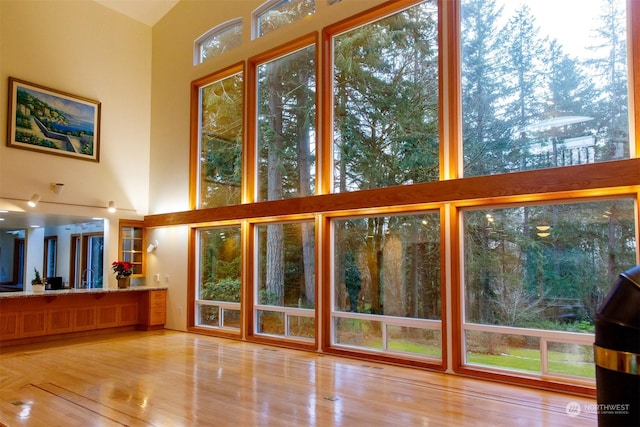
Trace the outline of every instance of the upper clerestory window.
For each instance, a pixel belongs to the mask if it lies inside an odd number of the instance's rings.
[[[219,25],[206,32],[195,41],[195,55],[194,66],[239,46],[242,44],[242,31],[243,27],[241,18],[237,18]]]
[[[315,0],[269,0],[253,12],[254,25],[253,39],[258,38],[270,32],[311,14],[315,13]]]

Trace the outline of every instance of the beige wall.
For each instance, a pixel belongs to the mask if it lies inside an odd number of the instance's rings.
[[[96,163],[31,152],[6,147],[6,120],[0,120],[0,133],[2,140],[0,147],[0,198],[23,199],[38,191],[47,200],[86,205],[104,206],[110,200],[115,200],[119,208],[133,210],[128,215],[144,215],[148,208],[149,150],[151,87],[151,28],[88,0],[54,0],[44,1],[0,0],[1,19],[0,32],[0,117],[6,118],[7,80],[10,76],[73,94],[100,101],[102,106],[100,162]],[[50,182],[65,182],[64,192],[55,200],[47,189]]]

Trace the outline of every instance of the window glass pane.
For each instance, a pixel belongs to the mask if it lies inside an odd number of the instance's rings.
[[[240,72],[201,88],[200,93],[201,106],[200,133],[199,198],[199,208],[218,207],[237,204],[241,203],[242,140],[243,124],[243,78]]]
[[[467,211],[463,215],[464,224],[465,302],[466,322],[522,327],[538,327],[542,329],[581,330],[567,329],[570,324],[585,321],[593,324],[593,315],[619,274],[635,265],[636,255],[634,204],[632,198],[597,202],[561,204]],[[563,310],[553,309],[558,304],[563,305]]]
[[[313,222],[297,222],[292,223],[261,225],[257,227],[259,263],[258,304],[286,307],[315,308],[315,228]]]
[[[258,310],[258,315],[257,317],[258,321],[256,329],[258,333],[285,336],[285,315],[281,312]]]
[[[350,318],[336,318],[334,322],[335,335],[335,343],[338,344],[381,350],[383,349],[382,328],[381,323],[376,321]]]
[[[466,177],[630,158],[629,143],[627,61],[626,0],[462,0],[461,42],[462,50],[462,90],[464,173]]]
[[[404,326],[399,326],[389,325],[387,328],[388,344],[389,350],[441,357],[442,353],[442,344],[440,330],[432,330],[428,329],[412,328]]]
[[[241,310],[224,309],[223,312],[224,318],[221,326],[229,328],[240,329],[241,325]]]
[[[201,326],[220,327],[220,309],[218,306],[210,305],[198,305],[197,308],[196,324]]]
[[[404,11],[334,37],[333,100],[333,124],[334,192],[343,192],[439,180],[438,59],[437,7],[435,1],[428,1]]]
[[[315,318],[311,317],[295,316],[289,316],[289,332],[291,336],[311,339],[315,337]]]
[[[240,285],[241,261],[241,249],[240,226],[226,227],[203,229],[198,231],[199,273],[198,284],[197,300],[219,301],[240,303],[241,299]]]
[[[315,188],[315,57],[315,46],[311,46],[258,66],[258,98],[259,192],[259,200],[274,200],[313,195]]]
[[[256,19],[257,23],[257,37],[260,37],[270,32],[315,12],[315,0],[278,0],[267,2],[271,4],[266,10],[257,15]]]
[[[595,310],[599,307],[620,273],[636,265],[636,246],[635,205],[633,198],[597,201],[463,211],[464,267],[464,294],[465,328],[474,330],[466,333],[467,362],[490,364],[491,359],[499,366],[523,369],[520,365],[493,357],[495,352],[506,357],[525,357],[531,339],[543,338],[556,344],[548,344],[548,372],[561,374],[584,375],[585,370],[566,372],[557,352],[568,350],[564,360],[583,360],[579,348],[589,347],[593,340]],[[526,343],[517,342],[519,328],[527,338]],[[566,341],[545,331],[562,331]],[[575,346],[564,345],[577,342],[585,343]],[[492,333],[498,327],[502,333]]]
[[[226,23],[221,27],[211,30],[210,35],[203,40],[199,45],[200,51],[200,63],[204,62],[227,51],[239,46],[242,44],[242,31],[243,27],[241,19],[230,23]]]
[[[539,339],[536,337],[526,337],[519,335],[515,335],[475,331],[466,331],[465,336],[466,340],[465,344],[466,350],[466,362],[470,364],[490,366],[496,368],[536,373],[541,371],[541,360],[539,346]]]
[[[592,345],[581,345],[549,342],[548,347],[549,358],[548,365],[548,371],[551,373],[590,378],[595,378],[594,350]]]
[[[406,216],[389,216],[358,218],[334,221],[334,259],[336,263],[334,273],[334,310],[341,311],[429,319],[440,319],[440,225],[438,212]]]

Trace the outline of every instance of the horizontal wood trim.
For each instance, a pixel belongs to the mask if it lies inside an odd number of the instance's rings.
[[[301,214],[322,213],[384,207],[465,202],[484,200],[506,201],[520,197],[530,197],[568,193],[577,193],[582,196],[597,195],[588,192],[603,189],[610,195],[613,187],[629,193],[637,193],[640,189],[640,159],[624,160],[520,172],[498,175],[464,178],[370,190],[255,203],[144,216],[144,223],[146,228],[204,223],[218,221],[260,218]]]

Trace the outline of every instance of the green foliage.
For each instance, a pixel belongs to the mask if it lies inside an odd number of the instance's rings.
[[[265,289],[261,289],[259,292],[259,304],[268,305],[279,305],[280,303],[277,293],[269,291]]]
[[[31,283],[34,284],[41,284],[42,282],[42,280],[39,272],[34,266],[34,278]]]
[[[42,139],[35,134],[22,132],[18,130],[15,134],[15,141],[49,148],[58,148],[53,142],[46,139]]]
[[[239,279],[224,278],[215,283],[209,282],[204,284],[201,289],[200,298],[206,300],[233,302],[241,302],[241,288]]]

